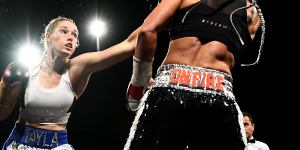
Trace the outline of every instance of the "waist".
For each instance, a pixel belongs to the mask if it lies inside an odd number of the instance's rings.
[[[64,124],[48,123],[34,123],[24,120],[18,119],[20,120],[16,120],[18,121],[16,122],[24,125],[29,126],[36,128],[48,130],[56,130],[54,131],[66,130],[66,125],[68,124]]]
[[[174,34],[170,38],[171,41],[176,40],[181,38],[190,37],[195,37],[199,39],[202,43],[207,43],[213,41],[218,41],[224,44],[229,49],[227,50],[234,51],[238,51],[242,46],[239,42],[239,41],[233,38],[232,39],[233,35],[221,33],[213,32],[204,32],[196,31],[198,32],[192,31],[185,31],[185,32]]]
[[[216,70],[199,67],[190,66],[178,64],[166,64],[168,65],[163,65],[159,67],[155,81],[153,87],[168,87],[196,92],[210,92],[222,94],[223,93],[232,93],[232,78],[229,74],[219,71]]]
[[[206,43],[201,39],[196,38],[198,37],[184,37],[186,38],[182,38],[171,41],[169,45],[169,48],[167,56],[164,61],[164,64],[184,64],[192,66],[196,66],[208,68],[231,74],[231,70],[235,63],[234,59],[234,55],[228,50],[226,45],[223,43],[219,41],[211,41]]]
[[[56,131],[50,130],[46,130],[32,127],[24,125],[20,123],[17,123],[14,128],[12,133],[10,136],[10,138],[17,142],[17,143],[37,148],[50,149],[57,147],[61,145],[68,144],[67,135],[67,130]]]
[[[36,114],[30,113],[25,110],[21,110],[19,116],[20,120],[28,121],[29,123],[36,124],[66,124],[68,121],[69,117],[71,113],[55,114],[50,113],[48,114]]]

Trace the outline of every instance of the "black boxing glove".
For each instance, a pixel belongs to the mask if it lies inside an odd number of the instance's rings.
[[[4,71],[4,72],[1,79],[4,84],[6,88],[12,88],[16,85],[22,85],[20,86],[25,87],[27,85],[29,78],[29,68],[25,65],[22,64],[18,62],[13,62],[9,64]]]

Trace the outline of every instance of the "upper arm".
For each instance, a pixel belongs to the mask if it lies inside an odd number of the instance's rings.
[[[148,16],[144,21],[143,25],[143,29],[146,30],[154,30],[159,31],[163,29],[171,18],[175,13],[178,8],[180,7],[182,0],[162,0],[162,2],[158,5],[155,8]]]
[[[254,39],[256,33],[261,24],[261,21],[257,11],[256,7],[252,6],[247,9],[247,15],[248,29],[252,39]],[[247,1],[247,4],[250,5],[250,3],[251,2]]]

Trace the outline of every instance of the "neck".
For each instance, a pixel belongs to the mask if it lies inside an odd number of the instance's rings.
[[[52,57],[48,55],[46,55],[42,63],[41,68],[44,71],[49,74],[53,73],[54,72],[59,73],[57,74],[62,74],[66,71],[68,66],[69,60],[66,59],[66,60],[59,59],[58,57]]]

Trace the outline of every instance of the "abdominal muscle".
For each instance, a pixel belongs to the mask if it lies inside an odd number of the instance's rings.
[[[186,65],[207,68],[217,70],[231,74],[231,70],[234,65],[234,57],[233,55],[227,48],[223,43],[216,41],[211,41],[207,43],[203,43],[196,37],[185,37],[181,38],[170,41],[168,53],[163,63],[164,64],[184,64]]]
[[[23,120],[18,120],[17,123],[20,123],[24,125],[36,128],[47,130],[52,130],[57,131],[66,130],[66,124],[58,124],[52,123],[46,124],[48,123],[43,124],[39,124],[31,123],[27,121]]]

